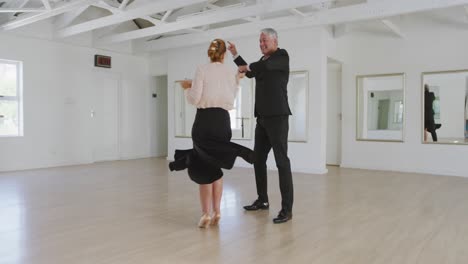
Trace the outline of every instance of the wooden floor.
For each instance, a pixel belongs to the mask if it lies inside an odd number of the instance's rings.
[[[143,159],[130,161],[108,162],[89,165],[4,173],[0,173],[0,263],[52,264],[187,263],[249,263],[378,264],[427,264],[468,263],[468,178],[347,169],[330,167],[328,175],[294,174],[295,193],[294,216],[292,221],[279,225],[272,224],[272,219],[280,208],[280,201],[277,174],[271,171],[269,179],[270,211],[244,212],[242,206],[256,198],[253,170],[236,168],[225,173],[225,188],[222,204],[222,218],[219,228],[199,229],[196,225],[200,216],[197,185],[191,182],[185,172],[169,173],[166,161],[161,159]]]

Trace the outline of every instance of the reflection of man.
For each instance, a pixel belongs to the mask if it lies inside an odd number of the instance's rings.
[[[424,86],[425,91],[424,96],[424,129],[425,127],[424,136],[424,140],[426,143],[427,139],[427,132],[430,132],[433,140],[433,142],[437,142],[436,126],[435,122],[434,117],[433,103],[435,99],[435,97],[434,93],[429,91],[429,87],[426,83]]]
[[[260,49],[263,55],[260,60],[249,65],[238,54],[235,46],[232,42],[228,48],[234,57],[234,61],[239,67],[239,71],[246,72],[246,76],[249,78],[255,77],[256,82],[255,103],[255,115],[257,118],[257,123],[255,131],[255,141],[254,152],[255,158],[254,165],[258,198],[250,205],[244,206],[245,210],[252,211],[270,208],[267,192],[267,171],[266,160],[272,147],[279,174],[280,189],[282,198],[282,208],[277,217],[273,219],[273,223],[282,223],[288,221],[292,218],[293,192],[293,183],[290,165],[290,161],[287,155],[287,141],[289,126],[289,115],[291,115],[287,95],[287,85],[289,77],[289,57],[286,50],[278,48],[277,35],[275,29],[262,29],[260,36]]]

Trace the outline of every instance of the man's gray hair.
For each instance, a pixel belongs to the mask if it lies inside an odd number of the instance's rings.
[[[262,33],[266,34],[275,39],[278,39],[278,35],[276,31],[272,28],[265,28],[261,30],[261,34]]]

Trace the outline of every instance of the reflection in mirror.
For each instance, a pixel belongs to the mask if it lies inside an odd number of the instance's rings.
[[[231,121],[232,139],[252,139],[252,126],[253,116],[252,111],[253,91],[252,80],[246,78],[240,79],[240,88],[234,104],[234,109],[229,111]],[[180,85],[179,81],[174,82],[175,114],[175,137],[191,137],[191,131],[196,113],[196,108],[187,102],[184,91]]]
[[[423,73],[422,77],[423,95],[423,122],[424,126],[423,131],[423,142],[431,142],[455,144],[468,144],[468,70],[459,70],[457,71],[433,72]]]
[[[288,141],[305,142],[307,139],[307,117],[308,109],[307,105],[308,91],[308,73],[305,71],[299,71],[295,72],[291,72],[290,75],[287,90],[288,88],[288,99],[289,105],[291,109],[292,115],[289,120],[289,128]]]
[[[398,73],[396,74],[357,76],[357,140],[363,140],[388,141],[403,141],[404,119],[404,73]]]

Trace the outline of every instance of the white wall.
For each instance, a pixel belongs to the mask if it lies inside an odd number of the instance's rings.
[[[24,137],[10,138],[0,138],[0,171],[54,166],[68,164],[87,163],[92,161],[92,146],[90,142],[92,131],[89,106],[93,96],[93,73],[98,69],[94,67],[94,54],[112,55],[112,69],[100,69],[100,71],[117,73],[121,76],[122,101],[121,116],[121,158],[136,158],[149,156],[148,110],[149,92],[148,60],[144,58],[120,54],[93,49],[62,44],[50,41],[31,38],[10,36],[1,33],[0,38],[0,58],[19,61],[23,61],[24,93]]]
[[[289,153],[293,171],[298,171],[316,173],[326,173],[325,161],[326,129],[326,85],[327,59],[325,31],[319,28],[310,28],[285,31],[279,31],[279,46],[288,50],[290,57],[290,65],[291,71],[305,70],[309,72],[309,107],[308,112],[309,116],[308,120],[309,126],[307,143],[289,143]],[[176,80],[186,78],[192,78],[197,65],[208,62],[206,52],[209,42],[204,45],[199,45],[188,48],[172,50],[164,53],[155,54],[151,57],[150,72],[153,75],[165,73],[165,63],[167,60],[168,87],[173,87],[172,83]],[[228,39],[236,44],[239,52],[247,62],[257,61],[261,56],[258,45],[258,35],[254,36],[236,39]],[[176,138],[174,131],[174,111],[169,111],[169,142],[168,147],[170,160],[175,149],[192,148],[191,138]],[[174,91],[169,88],[169,109],[174,109]],[[253,139],[237,141],[236,142],[253,148]],[[276,169],[272,152],[267,165],[272,169]],[[236,166],[246,166],[247,164],[239,160]],[[226,62],[235,67],[229,56]]]
[[[423,127],[422,114],[422,91],[421,72],[463,69],[468,69],[468,54],[466,50],[468,43],[468,35],[462,34],[452,25],[439,26],[433,25],[429,26],[422,24],[405,27],[405,38],[400,39],[384,35],[371,35],[363,33],[353,32],[341,38],[330,41],[330,45],[334,49],[329,49],[330,55],[343,61],[343,132],[342,137],[343,147],[342,166],[347,167],[429,173],[468,176],[468,168],[465,161],[468,156],[468,146],[421,144]],[[356,141],[356,92],[355,81],[356,75],[391,73],[406,72],[405,111],[405,122],[404,143],[366,142]]]

